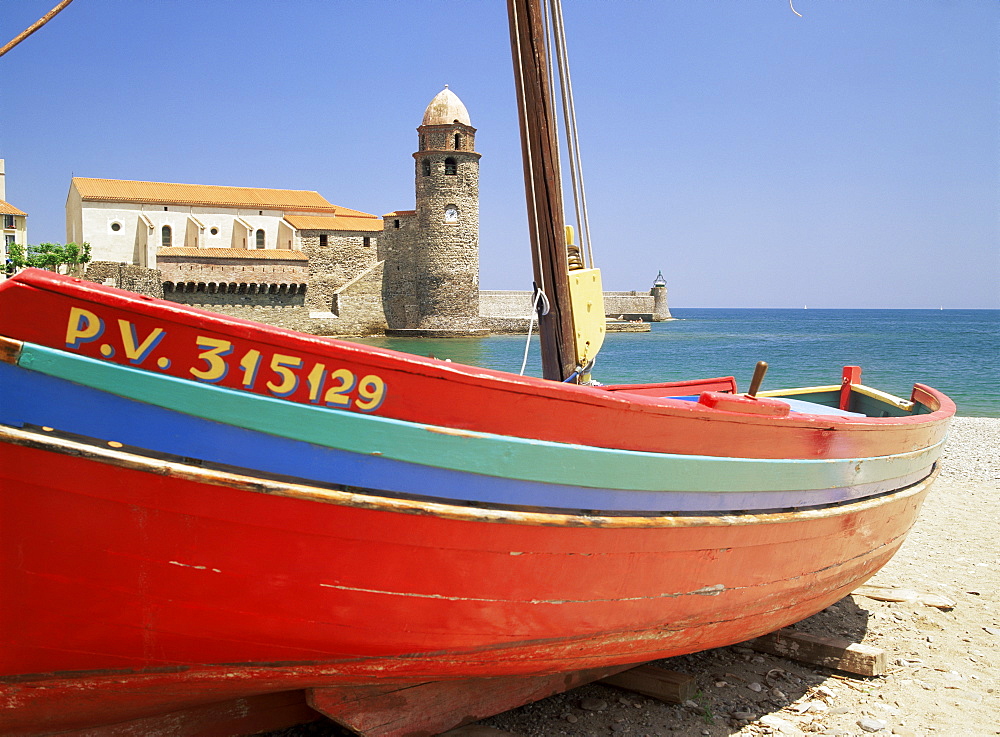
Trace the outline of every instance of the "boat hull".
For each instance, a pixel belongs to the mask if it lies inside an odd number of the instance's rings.
[[[896,551],[913,522],[931,479],[876,498],[822,509],[763,514],[650,517],[606,517],[453,506],[328,490],[203,469],[52,438],[36,431],[2,430],[2,588],[19,606],[3,608],[0,690],[0,722],[7,731],[74,728],[274,690],[569,672],[654,659],[738,642],[797,621],[836,601],[878,570]]]
[[[111,724],[284,691],[305,691],[329,706],[365,693],[432,683],[455,695],[477,678],[515,679],[532,694],[600,671],[738,642],[791,624],[835,602],[877,571],[902,544],[932,480],[954,405],[940,393],[917,384],[913,413],[875,397],[867,404],[894,416],[876,418],[822,414],[759,415],[782,404],[739,397],[730,378],[608,390],[549,382],[283,331],[28,269],[0,287],[0,532],[0,733],[37,734]],[[708,403],[661,397],[659,393],[715,392]],[[853,391],[853,379],[832,391],[841,407]]]

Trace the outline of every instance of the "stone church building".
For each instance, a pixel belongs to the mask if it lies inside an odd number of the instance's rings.
[[[391,212],[381,217],[332,204],[317,192],[83,178],[73,177],[66,204],[67,242],[90,242],[93,261],[86,270],[88,279],[239,317],[324,336],[377,334],[451,336],[525,331],[531,310],[529,292],[479,292],[479,154],[475,150],[475,130],[463,102],[447,86],[428,104],[419,128],[415,165],[415,209]],[[660,299],[651,292],[608,293],[607,314],[635,319],[668,318],[664,287]]]

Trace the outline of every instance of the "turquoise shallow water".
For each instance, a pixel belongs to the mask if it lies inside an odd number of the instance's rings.
[[[593,375],[604,383],[636,383],[734,375],[742,390],[747,387],[757,360],[766,360],[770,366],[763,388],[768,389],[839,383],[841,366],[851,364],[862,366],[864,383],[907,398],[914,382],[926,383],[952,396],[962,416],[1000,417],[1000,310],[889,310],[672,309],[677,320],[652,325],[652,332],[609,334]],[[525,336],[495,336],[490,338],[445,340],[371,339],[362,342],[412,353],[448,358],[457,362],[515,372],[520,371]],[[532,345],[526,374],[541,375],[537,336]]]

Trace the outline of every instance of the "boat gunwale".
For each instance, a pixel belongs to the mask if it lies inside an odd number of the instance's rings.
[[[713,409],[694,402],[629,393],[625,391],[608,392],[602,388],[553,381],[400,352],[339,339],[311,335],[129,292],[73,277],[51,274],[39,269],[25,269],[0,285],[0,291],[18,286],[53,294],[59,299],[81,299],[155,319],[158,315],[145,313],[147,309],[179,324],[216,331],[221,334],[292,349],[309,350],[328,355],[331,348],[346,353],[351,360],[428,379],[459,381],[473,387],[533,395],[545,400],[587,404],[597,408],[647,412],[656,415],[715,422],[838,430],[906,430],[915,425],[927,426],[947,420],[956,413],[955,403],[940,391],[919,383],[914,383],[914,391],[923,390],[939,405],[930,412],[916,415],[877,418],[798,413],[778,417]],[[78,291],[83,295],[67,294],[65,287],[71,292]],[[7,335],[8,340],[21,340]]]
[[[159,476],[168,476],[197,483],[327,504],[394,513],[427,515],[457,521],[499,523],[570,528],[635,529],[672,529],[689,527],[742,526],[761,524],[785,524],[857,513],[922,493],[933,483],[940,471],[936,462],[927,476],[913,484],[872,497],[833,504],[825,507],[775,512],[720,513],[699,515],[695,513],[638,516],[536,511],[511,510],[380,496],[368,493],[344,491],[244,475],[232,472],[198,467],[173,461],[149,458],[123,450],[108,448],[26,430],[0,425],[0,447],[7,443],[86,459],[95,462]]]
[[[375,454],[403,462],[457,471],[532,482],[629,491],[682,491],[663,487],[663,464],[674,464],[672,472],[691,481],[691,464],[709,464],[719,469],[756,473],[759,487],[713,481],[711,488],[683,487],[689,491],[810,491],[857,483],[887,482],[903,474],[885,465],[916,462],[930,454],[932,462],[939,457],[945,437],[915,449],[900,448],[891,453],[810,458],[764,458],[631,450],[556,441],[441,426],[386,417],[329,411],[325,408],[249,392],[203,384],[25,342],[18,367],[137,402],[247,430],[361,455]],[[444,436],[445,447],[436,451],[424,445],[427,433]],[[534,462],[540,452],[555,463],[554,472],[542,472]],[[606,474],[608,461],[634,461],[626,474],[622,469]],[[391,437],[403,431],[401,444],[389,441],[379,427],[385,427]],[[255,418],[270,417],[271,423],[260,424]],[[374,445],[356,445],[365,438]],[[344,435],[336,429],[344,424]],[[698,475],[706,472],[698,465]]]

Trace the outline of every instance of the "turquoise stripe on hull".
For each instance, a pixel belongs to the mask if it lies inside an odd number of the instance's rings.
[[[0,362],[0,384],[6,391],[0,406],[0,424],[45,426],[90,438],[101,448],[111,439],[140,454],[143,450],[230,467],[248,476],[279,475],[305,483],[362,489],[374,496],[417,496],[446,503],[465,502],[559,510],[595,510],[607,513],[660,514],[666,512],[711,513],[811,507],[850,501],[893,490],[921,480],[904,478],[878,484],[824,490],[752,492],[630,491],[590,488],[506,479],[412,464],[381,457],[332,449],[194,417]]]
[[[917,475],[929,468],[941,453],[941,444],[917,451],[885,457],[824,460],[724,458],[651,453],[579,446],[444,428],[293,403],[161,375],[25,344],[18,364],[26,368],[164,408],[239,427],[356,453],[370,454],[415,464],[495,477],[592,488],[637,491],[746,492],[819,490],[875,484]]]

